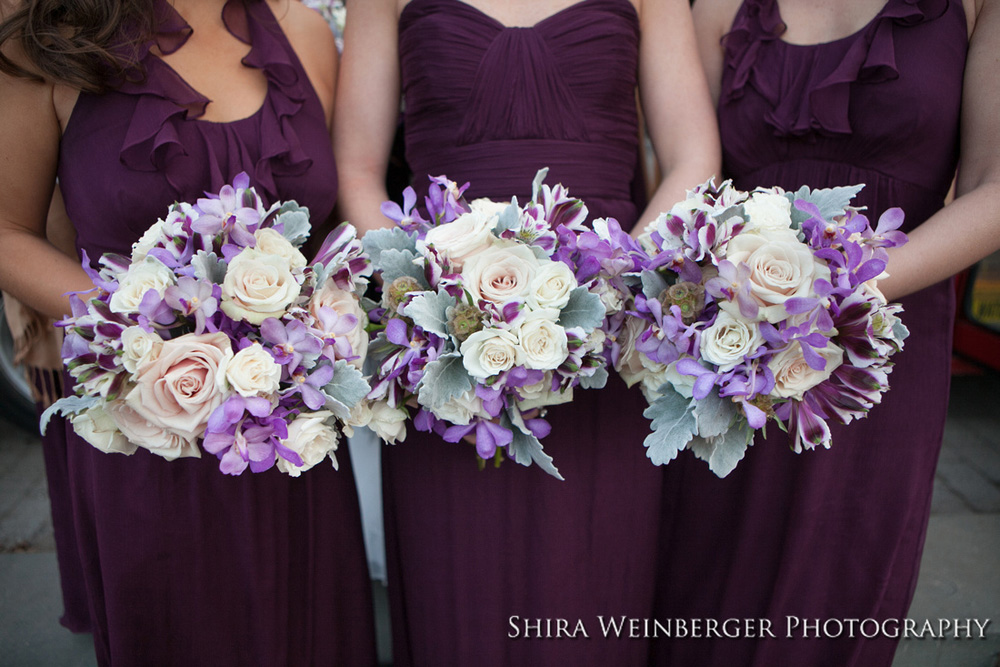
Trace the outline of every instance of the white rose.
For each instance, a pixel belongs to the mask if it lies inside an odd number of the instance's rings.
[[[476,416],[485,416],[483,412],[482,401],[475,393],[475,389],[471,389],[460,396],[454,397],[441,406],[436,407],[433,411],[434,415],[455,425],[468,425]],[[426,407],[430,407],[420,400],[426,395],[422,391],[418,396],[418,402]]]
[[[167,288],[175,283],[175,275],[168,267],[158,260],[152,257],[146,257],[140,262],[131,264],[125,276],[120,280],[118,289],[112,294],[109,305],[112,312],[119,313],[128,313],[137,312],[143,297],[148,290],[155,290],[161,298]]]
[[[497,238],[491,232],[496,223],[496,215],[474,206],[472,212],[463,214],[451,222],[434,227],[428,231],[423,241],[423,246],[432,246],[458,270],[472,257],[488,249]]]
[[[802,353],[800,345],[796,343],[784,351],[775,355],[768,363],[775,379],[775,386],[770,395],[779,398],[801,399],[805,392],[828,379],[834,370],[841,365],[844,351],[827,340],[826,348],[814,350],[827,362],[823,370],[816,370],[808,365]]]
[[[223,377],[230,387],[244,397],[250,397],[268,395],[278,391],[280,383],[282,367],[276,363],[270,353],[258,343],[254,343],[238,352],[224,364],[224,376],[220,373],[217,377],[221,381]]]
[[[518,336],[523,354],[525,368],[541,370],[551,370],[559,367],[568,355],[568,342],[565,329],[554,321],[559,317],[559,311],[555,309],[544,309],[529,312],[524,318],[518,329]]]
[[[133,244],[131,258],[133,264],[141,261],[147,256],[148,252],[154,248],[160,240],[161,235],[167,224],[162,220],[159,220],[146,230],[139,240]]]
[[[742,361],[744,357],[757,349],[763,341],[763,337],[757,324],[733,316],[726,312],[720,312],[712,326],[704,330],[701,337],[700,348],[702,358],[718,367],[719,372],[730,370]]]
[[[525,245],[515,244],[503,246],[495,245],[471,258],[462,270],[465,287],[476,300],[482,299],[500,304],[526,296],[530,285],[538,270],[539,263],[532,250]]]
[[[522,412],[537,408],[558,405],[572,401],[574,388],[570,387],[563,391],[552,391],[552,376],[551,372],[546,372],[542,380],[535,383],[516,388],[521,399],[518,403],[518,407]]]
[[[83,382],[81,386],[86,395],[95,396],[106,397],[114,379],[114,374],[109,372],[103,372],[97,374],[87,381]]]
[[[498,218],[512,203],[508,201],[494,201],[487,198],[481,198],[473,200],[469,205],[472,211],[494,219]]]
[[[460,350],[463,356],[463,364],[467,371],[474,377],[481,380],[498,374],[522,363],[522,352],[518,344],[518,337],[509,331],[498,329],[483,329],[472,334],[462,344]]]
[[[109,415],[101,404],[97,404],[84,412],[73,416],[71,420],[75,431],[80,437],[99,450],[106,453],[121,453],[129,456],[136,451],[137,446],[129,440],[119,429],[113,418]]]
[[[344,433],[347,437],[354,437],[354,428],[367,427],[372,418],[373,414],[370,401],[366,400],[362,400],[351,408],[348,418],[344,423],[342,428]]]
[[[260,228],[254,234],[257,250],[268,255],[275,255],[286,259],[293,270],[304,268],[308,263],[304,255],[296,248],[281,234],[272,228]]]
[[[372,414],[368,427],[373,431],[383,440],[390,444],[404,441],[406,436],[405,423],[408,415],[404,410],[392,407],[383,402],[376,402],[371,406]]]
[[[288,426],[288,438],[281,441],[285,446],[298,454],[302,460],[302,466],[297,466],[278,455],[276,464],[279,470],[296,478],[303,472],[308,470],[321,462],[329,455],[335,469],[339,469],[339,464],[334,453],[337,448],[339,435],[327,422],[334,415],[327,410],[298,415]]]
[[[368,335],[365,329],[368,318],[355,294],[337,287],[332,280],[328,280],[322,289],[316,290],[310,300],[308,309],[317,320],[315,326],[320,327],[321,323],[318,316],[320,308],[325,307],[333,309],[339,316],[354,315],[357,319],[357,325],[348,332],[342,335],[351,346],[352,354],[356,358],[349,362],[360,370],[362,366],[368,350]]]
[[[790,234],[795,236],[795,232],[791,229],[791,203],[787,197],[774,193],[758,192],[752,194],[749,200],[743,204],[747,225],[746,229],[751,231]]]
[[[118,427],[129,441],[152,452],[168,460],[187,457],[200,458],[201,452],[194,440],[186,438],[151,422],[134,410],[124,401],[119,400],[108,404],[108,412]]]
[[[821,278],[829,281],[831,274],[830,269],[823,263],[815,259],[809,247],[792,237],[769,237],[758,234],[740,234],[729,242],[727,250],[727,259],[735,264],[745,262],[752,270],[749,279],[752,296],[760,307],[759,318],[775,323],[786,318],[784,303],[791,297],[813,297],[813,282]],[[739,317],[739,304],[732,301],[721,301],[720,307],[734,316]]]
[[[561,309],[568,303],[571,291],[578,286],[574,273],[566,264],[560,261],[551,261],[542,264],[530,284],[527,302],[532,308],[554,308]]]
[[[123,351],[122,364],[130,373],[134,373],[139,366],[148,361],[153,361],[158,357],[163,344],[162,338],[155,332],[147,332],[138,326],[130,326],[124,330],[121,337]]]
[[[264,254],[255,249],[246,248],[231,260],[222,287],[223,300],[221,308],[233,320],[244,320],[257,326],[270,317],[280,318],[299,295],[300,287],[291,271],[288,260],[281,257]]]

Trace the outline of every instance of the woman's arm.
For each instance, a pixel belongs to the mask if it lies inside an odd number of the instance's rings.
[[[46,240],[46,217],[53,194],[61,131],[53,100],[53,85],[0,74],[0,288],[50,317],[61,318],[70,311],[67,292],[93,289],[93,284],[77,261],[66,256]]]
[[[380,213],[380,206],[388,197],[385,185],[385,177],[393,139],[398,122],[400,105],[400,80],[397,39],[398,8],[395,0],[365,0],[350,3],[334,118],[334,146],[340,182],[340,206],[345,217],[363,233],[371,229],[391,226],[391,222]]]
[[[716,119],[707,83],[698,52],[690,9],[687,0],[643,0],[640,9],[641,42],[640,46],[639,89],[647,127],[663,176],[633,232],[636,236],[662,212],[684,198],[685,192],[720,172],[721,152]]]
[[[955,199],[910,234],[910,241],[900,248],[890,250],[889,278],[879,283],[887,298],[896,299],[947,278],[1000,248],[1000,113],[1000,20],[1000,3],[996,0],[981,0],[968,52],[963,89],[961,128],[961,158]]]

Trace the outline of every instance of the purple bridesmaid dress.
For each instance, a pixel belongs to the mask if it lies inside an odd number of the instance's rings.
[[[68,461],[76,528],[98,661],[101,665],[371,665],[376,662],[371,594],[353,477],[345,443],[339,450],[340,471],[323,464],[295,479],[276,471],[232,477],[220,473],[215,456],[169,462],[142,449],[128,457],[100,452],[68,430]],[[268,83],[264,105],[250,117],[230,123],[199,119],[209,100],[191,88],[162,60],[148,52],[154,43],[165,54],[181,48],[192,31],[165,0],[156,0],[157,33],[145,47],[146,78],[104,95],[81,94],[63,136],[58,173],[68,212],[76,227],[79,247],[95,262],[104,252],[130,253],[132,243],[175,201],[190,201],[220,188],[243,170],[266,201],[293,199],[309,207],[315,225],[320,226],[332,210],[336,194],[336,174],[322,107],[291,47],[266,3],[229,1],[222,15],[231,34],[252,47],[243,64],[263,71]]]
[[[933,478],[943,434],[949,384],[954,289],[947,280],[904,299],[903,320],[911,332],[889,378],[891,389],[866,419],[833,430],[833,449],[794,454],[787,448],[784,434],[772,428],[766,441],[759,438],[735,471],[723,480],[715,478],[704,463],[686,455],[668,466],[665,482],[665,523],[657,618],[754,619],[754,638],[661,640],[656,643],[659,665],[736,666],[808,665],[837,667],[890,665],[895,651],[894,619],[904,619],[913,596],[928,519]],[[906,213],[905,231],[913,229],[942,207],[956,168],[962,81],[968,38],[961,0],[891,0],[867,26],[849,37],[818,45],[794,45],[781,40],[784,29],[776,0],[745,0],[724,43],[726,52],[719,116],[726,173],[740,189],[778,185],[790,190],[865,183],[856,203],[865,206],[873,223],[886,208],[900,206]],[[870,620],[849,638],[849,619]],[[874,621],[887,621],[885,629],[874,632]],[[764,620],[770,621],[773,638],[763,632]]]
[[[542,443],[565,478],[561,483],[535,467],[525,468],[511,461],[479,471],[474,447],[410,430],[405,441],[383,451],[384,492],[388,570],[395,665],[645,665],[650,645],[641,640],[603,638],[598,617],[648,616],[652,609],[662,472],[647,462],[641,443],[646,427],[642,396],[613,377],[604,390],[578,391],[572,403],[549,409],[552,432]],[[527,28],[509,28],[460,0],[413,0],[404,8],[399,25],[399,47],[405,104],[406,155],[414,172],[414,186],[425,190],[428,176],[446,175],[459,183],[472,182],[467,197],[526,201],[537,169],[549,166],[549,184],[561,183],[586,202],[593,217],[614,216],[627,228],[635,223],[639,210],[631,192],[639,153],[635,98],[639,36],[637,15],[629,0],[583,0]]]

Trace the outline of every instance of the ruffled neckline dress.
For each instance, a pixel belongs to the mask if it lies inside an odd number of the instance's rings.
[[[99,665],[372,665],[376,663],[371,594],[352,468],[344,440],[338,451],[339,471],[324,463],[295,479],[274,470],[232,477],[222,474],[213,455],[168,462],[141,449],[129,457],[99,452],[66,428],[63,461],[49,469],[50,482],[69,488],[71,501],[57,511],[70,527],[69,537],[57,535],[61,557],[75,551]],[[129,253],[133,242],[176,201],[192,201],[223,186],[243,171],[267,202],[294,199],[310,209],[315,235],[333,209],[338,187],[324,112],[302,66],[266,2],[229,0],[222,14],[230,34],[251,47],[242,63],[262,71],[267,80],[266,99],[253,115],[231,122],[211,122],[202,117],[210,100],[192,88],[153,51],[169,54],[183,48],[192,30],[165,0],[156,0],[156,32],[140,49],[146,76],[105,95],[81,94],[62,139],[58,173],[67,208],[78,234],[77,245],[95,262],[103,252]]]

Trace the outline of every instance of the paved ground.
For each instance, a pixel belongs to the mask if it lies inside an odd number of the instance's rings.
[[[936,477],[931,522],[919,583],[910,618],[922,623],[929,619],[938,631],[941,620],[952,619],[989,621],[985,639],[956,639],[952,630],[948,639],[911,639],[902,643],[893,667],[996,667],[1000,653],[1000,375],[990,373],[955,377],[944,448]],[[61,611],[52,532],[39,439],[0,420],[0,664],[15,667],[89,667],[95,664],[89,635],[73,635],[56,623]],[[383,657],[388,657],[385,645],[386,619],[383,590],[376,582]]]

